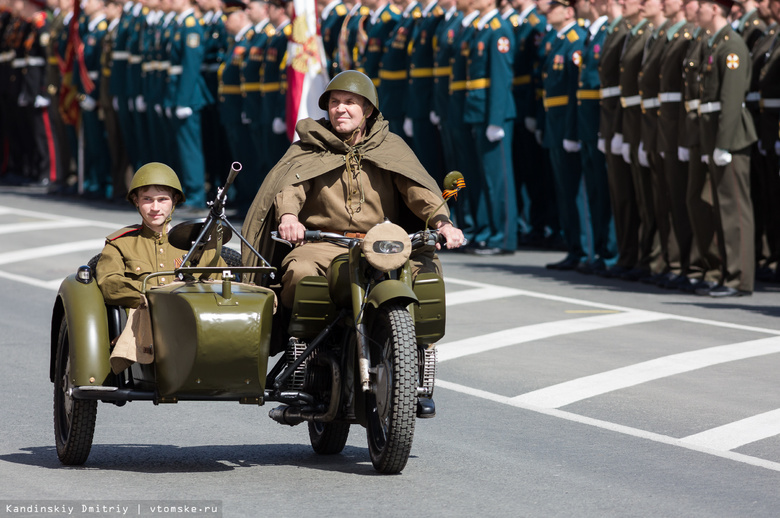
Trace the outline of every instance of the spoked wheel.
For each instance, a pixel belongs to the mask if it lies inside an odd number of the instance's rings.
[[[64,316],[59,331],[55,365],[54,402],[54,423],[57,454],[62,463],[68,465],[80,465],[86,462],[90,452],[93,439],[97,408],[97,401],[75,400],[68,393],[71,387],[68,330],[66,318]]]
[[[327,423],[309,422],[308,425],[310,441],[313,448],[316,453],[325,455],[341,453],[345,446],[349,435],[350,423]]]
[[[408,311],[400,305],[386,305],[378,308],[369,335],[373,391],[367,396],[367,433],[370,456],[375,469],[383,473],[399,473],[405,467],[411,450],[415,424],[415,400],[417,367],[414,323]]]

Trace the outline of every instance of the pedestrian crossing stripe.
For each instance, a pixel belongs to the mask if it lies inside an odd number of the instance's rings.
[[[726,62],[728,68],[732,70],[734,70],[738,68],[740,63],[739,56],[735,53],[731,53],[727,55]]]

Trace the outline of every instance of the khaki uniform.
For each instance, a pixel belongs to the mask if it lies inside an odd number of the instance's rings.
[[[167,234],[156,233],[144,225],[134,225],[120,230],[108,236],[96,269],[97,282],[107,303],[127,307],[135,308],[139,305],[143,280],[149,274],[162,271],[171,271],[180,266],[187,251],[176,248],[168,242]],[[146,286],[162,286],[174,282],[174,276],[153,277]],[[204,252],[199,265],[210,266],[215,256],[215,250],[211,249]],[[226,266],[221,256],[213,266]],[[206,278],[207,274],[199,277]]]
[[[722,285],[746,292],[753,292],[755,268],[754,243],[754,224],[750,190],[750,147],[757,139],[751,116],[743,103],[750,84],[751,64],[748,49],[743,39],[727,24],[709,40],[705,48],[702,72],[700,119],[702,154],[709,156],[709,168],[717,232],[723,269]],[[732,154],[732,161],[723,167],[714,164],[713,153],[715,149],[727,150]]]

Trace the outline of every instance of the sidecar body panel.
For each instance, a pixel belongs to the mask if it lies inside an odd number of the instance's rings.
[[[414,280],[413,289],[418,299],[418,303],[414,311],[415,325],[418,343],[422,345],[437,343],[445,334],[446,316],[445,283],[443,279],[435,273],[422,273]]]
[[[222,282],[177,284],[149,290],[148,296],[153,332],[156,378],[158,393],[164,397],[180,394],[190,396],[224,396],[240,398],[262,398],[264,392],[274,304],[274,295],[269,289],[233,282],[226,298],[222,294]]]

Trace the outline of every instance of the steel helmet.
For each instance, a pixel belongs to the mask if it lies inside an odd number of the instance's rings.
[[[146,186],[157,185],[169,187],[175,190],[180,196],[178,203],[183,203],[185,198],[179,178],[173,170],[168,166],[162,163],[156,162],[150,162],[140,167],[133,177],[130,185],[126,199],[132,203],[132,195],[135,190]]]
[[[370,78],[366,75],[360,72],[353,70],[347,70],[338,74],[330,81],[325,90],[319,99],[319,107],[323,110],[327,112],[330,95],[329,91],[344,91],[354,93],[362,96],[370,102],[374,109],[374,113],[378,113],[378,96],[376,87]]]

